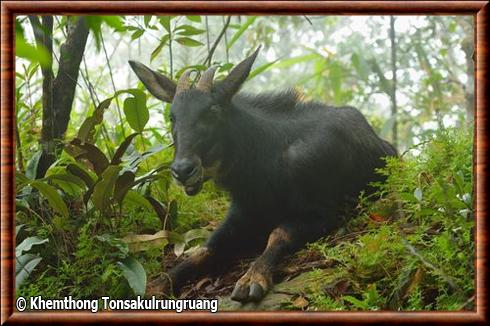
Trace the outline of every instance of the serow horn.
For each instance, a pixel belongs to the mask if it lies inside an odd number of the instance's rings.
[[[213,85],[214,75],[216,71],[217,67],[218,66],[211,66],[213,67],[208,68],[202,75],[196,87],[196,88],[201,90],[203,91],[210,92]]]
[[[185,71],[184,71],[178,81],[176,88],[175,95],[176,95],[183,92],[184,91],[189,89],[191,85],[190,79],[190,75],[192,72],[193,71],[189,69]]]

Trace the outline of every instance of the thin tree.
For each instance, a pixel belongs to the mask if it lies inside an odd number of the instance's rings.
[[[62,141],[68,125],[72,108],[80,65],[86,45],[89,29],[85,18],[67,18],[67,30],[66,39],[60,48],[58,71],[55,78],[52,66],[42,67],[43,78],[42,97],[43,112],[41,137],[40,141],[42,152],[38,165],[36,176],[40,178],[44,176],[50,165],[55,161],[63,146]],[[42,23],[37,16],[29,16],[36,40],[36,46],[45,48],[53,59],[53,16],[42,16]]]
[[[395,36],[395,17],[390,15],[390,28],[389,32],[391,45],[391,60],[392,78],[392,82],[391,84],[392,88],[390,93],[391,103],[391,115],[393,120],[392,135],[392,144],[397,148],[398,142],[398,132],[397,113],[398,109],[397,104],[397,99],[396,95],[397,89],[397,46]]]

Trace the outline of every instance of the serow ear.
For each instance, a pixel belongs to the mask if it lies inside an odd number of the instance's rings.
[[[216,87],[216,91],[223,100],[228,101],[237,93],[241,86],[247,78],[251,70],[253,64],[259,52],[261,47],[259,46],[255,52],[232,69],[232,70],[226,78],[219,83],[219,86]]]
[[[149,68],[143,64],[139,62],[130,60],[129,63],[131,67],[141,81],[152,95],[161,100],[170,103],[172,102],[175,94],[176,88],[176,83],[159,73]]]

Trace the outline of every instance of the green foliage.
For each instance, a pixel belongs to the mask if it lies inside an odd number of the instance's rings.
[[[387,176],[387,182],[378,185],[377,200],[373,202],[364,200],[359,217],[355,218],[347,227],[350,231],[349,236],[354,238],[346,241],[338,240],[343,237],[339,234],[315,243],[311,246],[323,253],[325,259],[337,262],[336,271],[344,282],[348,282],[349,294],[326,298],[315,293],[313,309],[407,310],[449,310],[472,309],[474,292],[474,219],[473,215],[472,144],[471,130],[445,130],[428,137],[418,149],[422,152],[417,157],[389,158],[387,167],[380,172]]]
[[[24,30],[22,26],[19,21],[16,21],[15,42],[15,55],[19,57],[24,58],[31,62],[35,64],[39,63],[43,67],[51,67],[52,61],[51,55],[44,46],[35,46],[29,43],[25,38],[24,34]]]
[[[466,74],[465,60],[453,60],[465,44],[461,39],[471,39],[471,21],[463,17],[423,17],[419,28],[398,32],[398,92],[401,96],[398,115],[389,117],[376,111],[380,103],[375,98],[391,91],[390,61],[383,17],[375,17],[366,21],[367,38],[357,31],[345,32],[351,21],[348,17],[310,17],[311,23],[301,16],[255,17],[232,17],[226,29],[224,17],[184,16],[86,16],[95,49],[88,47],[79,73],[80,78],[69,126],[64,140],[64,149],[42,179],[35,179],[41,152],[39,143],[42,126],[42,68],[51,65],[51,58],[44,47],[35,47],[27,17],[17,16],[16,21],[16,125],[17,129],[16,224],[22,226],[17,237],[17,295],[42,295],[55,298],[70,295],[81,298],[105,295],[121,298],[144,293],[146,281],[165,271],[166,261],[161,254],[179,256],[191,252],[206,238],[225,213],[230,199],[211,183],[206,183],[201,193],[189,199],[171,180],[169,167],[172,157],[172,139],[168,123],[170,104],[162,105],[144,91],[132,75],[126,86],[120,87],[128,68],[125,60],[141,55],[166,75],[176,79],[187,69],[203,71],[210,65],[218,65],[217,79],[221,79],[251,49],[264,45],[246,88],[258,91],[298,86],[304,89],[305,97],[339,105],[351,104],[360,107],[381,137],[391,137],[393,122],[398,121],[401,149],[417,141],[422,143],[410,151],[418,155],[391,160],[383,171],[389,179],[379,186],[378,200],[363,200],[360,214],[343,231],[312,246],[334,264],[345,290],[337,295],[317,290],[308,291],[309,309],[326,310],[438,310],[471,309],[474,289],[473,192],[470,131],[443,131],[434,136],[432,122],[442,129],[445,116],[461,128],[465,115],[461,113],[471,92],[458,77]],[[65,30],[68,16],[54,18],[53,53],[59,52],[59,47],[66,39]],[[333,38],[341,30],[344,36]]]
[[[16,246],[15,256],[16,258],[16,289],[18,289],[27,279],[33,272],[37,265],[41,262],[42,258],[39,255],[31,253],[23,253],[28,252],[35,246],[41,245],[49,241],[48,239],[43,239],[34,236],[25,238],[21,243]],[[24,225],[22,224],[16,227],[16,237],[19,241],[19,232]]]
[[[31,295],[56,288],[52,281],[55,276],[59,281],[58,287],[66,289],[56,295],[68,294],[81,297],[108,294],[115,297],[123,297],[131,294],[144,295],[147,276],[145,265],[153,268],[152,273],[158,272],[161,265],[153,262],[161,257],[155,249],[162,250],[169,244],[173,246],[175,255],[180,256],[186,249],[192,250],[199,241],[208,237],[209,231],[201,229],[192,229],[182,234],[167,229],[177,227],[176,220],[178,209],[176,201],[169,194],[171,179],[169,172],[169,159],[166,153],[162,164],[161,156],[168,147],[158,146],[148,149],[143,142],[143,152],[139,152],[134,142],[144,131],[147,120],[141,119],[141,111],[148,113],[145,94],[138,89],[118,90],[113,96],[103,102],[85,119],[73,140],[66,144],[64,154],[49,168],[45,178],[33,180],[29,178],[34,176],[39,155],[34,155],[27,167],[28,176],[19,172],[17,177],[18,205],[17,220],[25,223],[31,231],[36,232],[38,236],[27,238],[18,247],[19,270],[17,279],[19,292]],[[128,125],[139,131],[123,139],[110,158],[99,144],[101,127],[104,123],[104,113],[109,108],[113,99],[122,94],[130,94],[128,98],[140,104],[125,110]],[[51,245],[53,250],[46,250],[39,256],[23,252],[38,244]],[[42,262],[46,265],[44,273],[37,275],[37,281],[25,285],[25,280],[35,271],[35,267]]]

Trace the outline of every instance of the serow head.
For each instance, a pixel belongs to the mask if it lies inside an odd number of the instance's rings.
[[[231,109],[231,101],[249,75],[251,68],[260,49],[260,46],[252,55],[234,67],[227,77],[221,81],[214,83],[214,75],[217,67],[211,67],[203,73],[201,77],[194,88],[191,81],[191,70],[186,70],[176,82],[136,61],[129,61],[130,66],[151,94],[165,102],[171,103],[170,117],[174,142],[174,157],[171,167],[171,173],[175,180],[183,186],[187,195],[196,195],[201,189],[204,181],[214,176],[220,165],[224,154],[224,144],[227,128],[226,123],[228,113]]]

